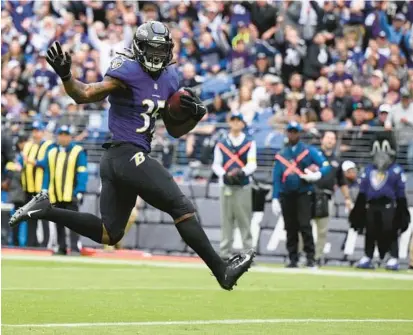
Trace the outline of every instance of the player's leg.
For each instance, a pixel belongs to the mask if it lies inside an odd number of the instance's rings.
[[[251,249],[252,247],[251,225],[252,215],[252,189],[248,184],[247,186],[236,188],[235,193],[235,207],[234,207],[236,219],[241,235],[244,249]]]
[[[293,196],[288,196],[284,195],[281,199],[282,216],[283,215],[285,229],[287,237],[286,246],[289,256],[290,262],[287,267],[297,267],[298,261],[298,240],[299,226],[297,218],[297,198]]]
[[[65,226],[81,235],[88,237],[98,243],[108,243],[109,239],[107,235],[103,235],[104,230],[102,220],[98,217],[89,213],[84,213],[58,208],[51,206],[47,192],[41,192],[30,200],[27,204],[17,210],[13,215],[9,221],[9,225],[13,227],[25,220],[32,219],[42,219],[54,222],[58,225]],[[102,158],[103,169],[107,169],[108,162],[107,153],[105,153]]]
[[[312,199],[310,195],[305,193],[299,195],[297,200],[297,205],[296,209],[298,217],[299,224],[299,228],[303,239],[304,249],[307,259],[307,266],[314,266],[315,249],[311,223],[312,207]]]
[[[137,196],[131,185],[125,184],[118,181],[116,182],[102,177],[102,187],[100,203],[100,209],[104,226],[103,233],[105,241],[105,244],[115,245],[120,242],[125,233],[125,229],[131,214],[132,210],[135,205]]]
[[[132,146],[129,160],[116,162],[122,166],[122,181],[134,188],[142,199],[151,205],[171,215],[178,231],[185,243],[195,251],[203,260],[211,270],[223,288],[229,290],[235,285],[238,278],[247,271],[251,264],[255,255],[252,250],[248,253],[236,256],[226,263],[216,253],[195,214],[195,208],[189,200],[181,191],[171,175],[160,163],[141,152],[137,152],[136,147]]]
[[[326,241],[328,229],[328,225],[330,218],[328,215],[327,217],[321,218],[315,218],[315,222],[317,227],[317,240],[315,250],[315,258],[318,263],[321,263],[321,259],[322,259],[324,254],[323,253]]]
[[[221,207],[221,232],[220,251],[221,257],[225,259],[229,259],[231,253],[233,241],[234,227],[234,221],[235,221],[233,208],[234,198],[232,187],[223,186],[221,189],[220,199]]]
[[[372,261],[375,247],[376,243],[376,236],[377,226],[375,218],[375,210],[370,207],[367,211],[366,216],[366,224],[365,231],[366,229],[365,238],[365,246],[364,250],[365,254],[360,260],[357,264],[357,268],[369,269],[374,268]]]

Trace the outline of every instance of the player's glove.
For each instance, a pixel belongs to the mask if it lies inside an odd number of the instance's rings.
[[[203,118],[207,111],[206,107],[202,104],[202,102],[191,89],[187,88],[183,89],[188,92],[190,95],[182,95],[180,98],[180,106],[183,111],[191,115],[194,120],[199,121]]]
[[[47,52],[46,60],[63,81],[69,80],[72,76],[70,71],[72,62],[70,54],[67,52],[63,53],[60,43],[56,40],[49,48]]]

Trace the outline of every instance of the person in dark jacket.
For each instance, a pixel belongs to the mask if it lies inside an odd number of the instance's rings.
[[[287,266],[293,268],[298,267],[298,236],[300,231],[303,238],[304,248],[307,258],[307,267],[315,267],[315,251],[314,242],[311,225],[312,209],[312,192],[315,190],[313,184],[329,173],[331,167],[321,152],[315,148],[306,144],[300,140],[301,125],[296,122],[291,122],[286,126],[288,141],[286,147],[277,155],[273,171],[273,192],[272,209],[275,216],[277,217],[282,213],[284,220],[287,237],[287,249],[289,254],[290,262]]]
[[[304,76],[308,79],[317,79],[322,74],[323,68],[329,64],[330,59],[330,55],[326,44],[326,40],[323,34],[317,33],[313,39],[313,43],[308,47],[307,54],[303,63],[303,72]]]

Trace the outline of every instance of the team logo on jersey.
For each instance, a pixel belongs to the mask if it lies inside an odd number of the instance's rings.
[[[120,57],[116,57],[118,58],[113,59],[110,66],[111,70],[114,70],[122,66],[123,62],[123,59]]]
[[[370,182],[372,186],[375,190],[379,190],[380,189],[386,184],[388,177],[388,172],[382,172],[377,170],[373,170],[370,174]]]

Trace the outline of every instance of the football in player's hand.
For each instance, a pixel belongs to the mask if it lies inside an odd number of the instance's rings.
[[[167,104],[167,109],[173,119],[180,121],[184,121],[188,119],[190,116],[182,110],[180,106],[181,104],[180,98],[182,95],[186,95],[190,96],[190,93],[184,90],[180,90],[176,92],[168,99]]]
[[[312,164],[308,167],[306,168],[312,172],[316,172],[319,171],[319,167],[315,164]]]

